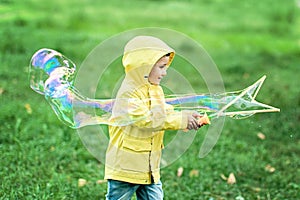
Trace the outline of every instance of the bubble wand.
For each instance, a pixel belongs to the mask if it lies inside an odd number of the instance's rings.
[[[133,118],[133,117],[125,114],[117,119],[112,118],[112,109],[116,99],[91,99],[84,96],[74,87],[74,81],[76,69],[76,65],[69,59],[55,50],[43,48],[36,52],[32,57],[29,68],[30,80],[30,87],[38,93],[44,95],[46,99],[59,119],[68,126],[72,128],[78,128],[89,125],[102,124],[122,126],[128,125],[143,119],[144,117]],[[192,94],[178,95],[170,95],[165,97],[165,102],[173,106],[177,110],[193,110],[203,114],[203,117],[199,118],[199,124],[204,125],[209,124],[211,120],[221,117],[227,116],[235,118],[243,118],[248,117],[256,113],[275,112],[279,112],[280,109],[258,102],[255,99],[266,77],[265,75],[256,82],[242,91],[230,92],[219,94],[208,94],[196,95]],[[135,99],[127,99],[123,101],[127,107],[129,102]]]
[[[227,116],[234,118],[245,118],[257,113],[275,112],[279,112],[281,110],[269,105],[258,102],[255,99],[263,83],[266,78],[265,74],[264,76],[250,86],[240,91],[231,92],[220,94],[215,94],[210,96],[206,95],[196,95],[184,96],[177,98],[167,98],[166,101],[167,103],[177,105],[179,101],[183,102],[187,102],[195,104],[198,106],[194,106],[180,107],[183,108],[196,110],[203,111],[207,111],[204,113],[210,113],[202,119],[204,122],[209,124],[209,119],[204,118],[210,118],[212,119],[220,117]]]

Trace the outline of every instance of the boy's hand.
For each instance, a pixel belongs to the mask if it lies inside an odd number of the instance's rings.
[[[196,112],[189,114],[188,117],[188,122],[187,129],[189,130],[193,130],[191,129],[197,130],[204,125],[210,124],[210,121],[207,115],[206,116],[206,112],[204,116],[201,115]]]
[[[188,118],[187,129],[192,130],[192,129],[197,130],[203,125],[201,124],[199,124],[198,119],[199,118],[203,117],[199,114],[197,113],[193,113],[189,115]]]

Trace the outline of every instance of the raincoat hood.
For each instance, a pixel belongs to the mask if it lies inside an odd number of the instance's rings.
[[[169,62],[167,66],[171,64],[175,54],[175,51],[162,41],[160,39],[150,36],[137,36],[128,42],[125,47],[122,61],[125,69],[126,75],[125,79],[130,79],[135,86],[139,85],[140,86],[145,84],[149,84],[148,77],[150,73],[152,68],[158,60],[167,54],[170,54]]]
[[[145,96],[144,101],[148,101],[152,98],[152,106],[154,102],[153,98],[154,99],[160,99],[164,102],[164,94],[161,87],[158,85],[153,85],[148,81],[148,77],[153,67],[158,60],[167,54],[169,54],[169,63],[167,64],[167,68],[171,63],[176,52],[165,43],[159,39],[151,36],[137,36],[132,39],[126,44],[124,48],[124,52],[122,60],[125,71],[125,76],[119,89],[116,98],[115,105],[113,109],[111,119],[125,120],[129,120],[128,123],[129,124],[131,120],[128,116],[134,107],[135,106],[127,106],[131,104],[130,101],[135,101],[135,99],[143,93]],[[160,104],[160,109],[164,111],[164,103]],[[136,92],[140,94],[136,96]],[[136,113],[138,109],[134,109]]]

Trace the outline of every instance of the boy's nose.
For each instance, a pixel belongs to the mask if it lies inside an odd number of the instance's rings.
[[[162,76],[166,76],[167,75],[167,71],[165,70],[162,71]]]

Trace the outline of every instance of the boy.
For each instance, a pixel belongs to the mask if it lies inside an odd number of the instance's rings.
[[[160,163],[161,153],[163,146],[163,140],[164,130],[194,129],[197,130],[200,126],[196,118],[202,117],[198,114],[190,111],[174,111],[173,107],[165,103],[163,90],[159,84],[162,79],[167,73],[167,69],[173,60],[175,53],[173,49],[157,38],[149,36],[137,36],[128,42],[125,47],[122,61],[125,68],[126,75],[118,92],[112,113],[112,120],[121,120],[125,118],[135,122],[126,126],[109,126],[110,141],[107,149],[106,158],[105,177],[108,181],[108,192],[106,196],[107,200],[129,200],[136,193],[137,199],[149,199],[158,200],[163,199],[163,194],[162,185],[160,181]]]

